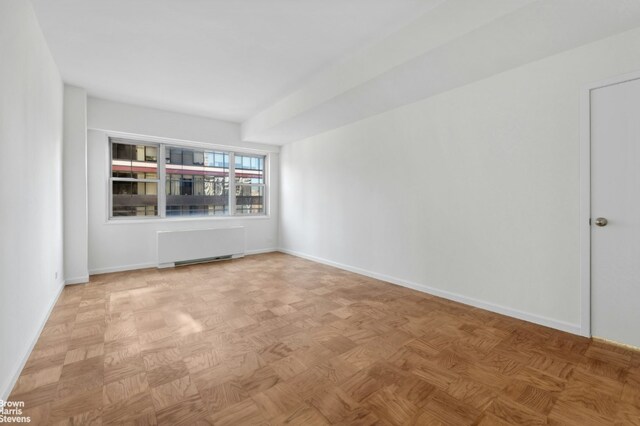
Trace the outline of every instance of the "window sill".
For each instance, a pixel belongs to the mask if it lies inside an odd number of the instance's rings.
[[[134,218],[110,219],[106,220],[106,225],[121,225],[144,224],[162,223],[160,224],[179,222],[196,222],[200,221],[204,222],[211,221],[227,221],[250,220],[266,220],[271,219],[271,215],[246,215],[248,216],[237,215],[237,216],[189,217],[141,218],[140,219]]]

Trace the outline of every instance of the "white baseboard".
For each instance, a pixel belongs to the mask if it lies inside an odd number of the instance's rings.
[[[274,252],[276,252],[280,250],[277,248],[264,248],[266,249],[248,250],[245,253],[245,255],[249,256],[253,255],[269,253]]]
[[[108,273],[119,272],[134,270],[152,268],[156,268],[157,264],[155,261],[151,263],[147,263],[126,265],[117,266],[100,268],[93,269],[89,271],[89,275],[96,275]]]
[[[65,285],[71,285],[88,283],[89,281],[89,276],[88,274],[85,276],[78,277],[74,278],[71,278],[65,279]]]
[[[573,324],[518,310],[469,297],[417,283],[382,274],[351,266],[299,252],[281,248],[277,251],[295,256],[355,273],[391,283],[457,302],[526,321],[574,334],[581,335],[582,327],[578,324]]]
[[[31,354],[49,317],[59,298],[65,286],[64,281],[60,280],[58,283],[58,289],[56,294],[45,313],[41,319],[40,324],[27,349],[22,355],[20,360],[10,373],[10,375],[3,384],[0,385],[0,400],[5,401],[7,400]],[[4,344],[8,344],[8,342],[3,342]]]
[[[127,265],[98,268],[90,270],[89,273],[91,275],[95,275],[108,273],[119,272],[151,268],[157,268],[158,264],[155,262],[147,263]],[[264,249],[249,250],[244,253],[248,256],[253,255],[274,252],[279,250],[276,248],[266,248]]]

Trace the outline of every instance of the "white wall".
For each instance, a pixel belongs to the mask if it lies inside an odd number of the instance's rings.
[[[62,127],[63,85],[58,71],[43,37],[29,2],[21,0],[3,0],[0,4],[0,112],[0,150],[3,160],[0,170],[0,314],[0,399],[6,399],[63,285],[62,184]]]
[[[281,154],[281,245],[284,250],[336,264],[435,293],[577,333],[580,329],[579,232],[579,135],[580,87],[588,82],[640,69],[640,29],[623,33],[361,121],[283,147]]]
[[[84,283],[89,281],[88,264],[88,216],[87,193],[87,153],[86,149],[87,131],[87,95],[84,89],[72,86],[65,85],[64,92],[64,139],[63,162],[64,208],[64,245],[65,283],[70,284]]]
[[[139,106],[90,97],[88,107],[88,128],[96,130],[117,131],[135,134],[156,136],[189,141],[214,143],[219,144],[239,144],[239,125],[235,123]]]
[[[247,242],[246,249],[250,253],[274,250],[278,245],[278,227],[279,147],[241,142],[238,124],[90,98],[88,108],[88,173],[89,195],[89,273],[94,274],[112,271],[157,266],[156,231],[204,229],[223,227],[242,226],[246,228]],[[236,149],[261,149],[270,155],[270,215],[266,217],[244,218],[219,218],[147,220],[140,222],[108,222],[108,180],[109,176],[108,137],[109,132],[116,132],[194,142],[209,143]]]

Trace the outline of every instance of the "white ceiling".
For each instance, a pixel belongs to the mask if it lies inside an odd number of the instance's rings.
[[[90,95],[119,101],[240,122],[248,118],[277,99],[297,88],[322,69],[348,57],[349,53],[382,39],[438,4],[443,0],[31,0],[50,48],[66,82],[86,89]]]
[[[481,23],[477,9],[468,25],[455,27],[478,0],[450,0],[438,13],[428,14],[383,42],[386,63],[396,58],[387,51],[401,51],[410,39],[413,45],[426,47],[422,52],[374,76],[356,80],[347,88],[344,83],[349,67],[339,67],[338,77],[328,72],[324,82],[321,75],[315,79],[322,90],[322,96],[317,96],[318,89],[310,85],[310,89],[285,98],[243,123],[242,139],[246,141],[276,144],[284,144],[306,138],[491,76],[523,65],[621,32],[640,27],[640,0],[484,0],[475,6],[485,10],[485,22]],[[426,33],[419,37],[414,30],[407,37],[406,30],[435,29],[435,34]],[[438,34],[447,32],[449,37],[441,37],[438,43]],[[444,28],[438,28],[438,22],[443,23]]]

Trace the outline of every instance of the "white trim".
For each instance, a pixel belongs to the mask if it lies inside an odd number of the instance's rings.
[[[580,197],[579,225],[580,247],[580,283],[581,327],[580,334],[586,337],[591,337],[591,243],[590,238],[591,228],[590,224],[591,210],[590,206],[591,200],[591,175],[590,170],[591,166],[590,143],[590,93],[591,89],[585,89],[581,91],[580,100],[580,145],[579,149],[580,173],[579,189]]]
[[[126,225],[152,223],[167,223],[189,221],[216,221],[239,220],[259,220],[270,219],[272,216],[264,215],[237,215],[235,216],[223,215],[217,216],[186,216],[164,217],[160,217],[158,216],[145,219],[143,216],[139,219],[133,217],[125,219],[110,219],[104,222],[106,225]]]
[[[635,72],[609,78],[595,82],[588,83],[582,87],[580,95],[580,208],[579,216],[580,231],[580,277],[581,299],[581,316],[580,335],[591,338],[591,227],[590,223],[591,213],[591,105],[590,97],[593,90],[634,80],[640,79],[640,71]]]
[[[196,148],[201,148],[216,149],[226,151],[230,150],[256,154],[256,153],[265,155],[269,153],[280,153],[280,147],[273,145],[265,146],[265,149],[246,147],[241,144],[225,144],[204,142],[188,140],[176,138],[162,137],[147,135],[133,133],[129,133],[110,130],[97,128],[88,128],[92,130],[103,132],[109,137],[129,139],[133,139],[141,142],[148,141],[152,143],[173,145],[177,144],[181,146]],[[142,140],[136,138],[143,138]]]
[[[573,324],[506,307],[488,302],[431,287],[426,285],[409,281],[386,275],[351,266],[325,259],[286,249],[280,248],[280,252],[338,268],[341,269],[415,290],[461,303],[519,319],[574,334],[580,334],[581,329],[580,324]]]
[[[159,178],[158,191],[158,214],[160,219],[166,219],[166,148],[167,144],[159,144],[158,149],[158,174]],[[113,194],[111,194],[109,198],[113,199]],[[113,220],[113,217],[110,217],[110,220]]]
[[[90,275],[97,275],[116,272],[121,272],[137,270],[142,269],[157,268],[159,264],[155,263],[147,263],[127,265],[109,267],[92,269],[89,272]],[[247,256],[268,253],[280,251],[276,248],[265,248],[263,249],[247,250],[244,254]]]
[[[229,206],[228,207],[228,212],[230,217],[236,217],[236,197],[235,170],[235,152],[229,150],[228,155],[229,160],[228,175],[229,182],[228,187],[229,194],[228,195]]]
[[[266,249],[246,250],[245,252],[245,256],[249,256],[261,254],[276,252],[280,251],[279,250],[278,248],[264,248]]]
[[[84,284],[89,282],[89,276],[87,273],[87,275],[79,277],[65,279],[65,285],[69,285]]]
[[[15,367],[8,381],[0,387],[0,400],[6,401],[14,387],[36,344],[48,320],[50,315],[58,300],[65,286],[63,280],[59,280],[57,283],[59,287],[56,294],[42,319],[40,325],[31,342],[28,348],[23,355],[21,360]],[[8,342],[4,342],[4,344],[8,344]]]
[[[100,268],[93,269],[89,271],[89,275],[96,275],[108,273],[128,271],[143,269],[153,268],[157,268],[157,262],[152,262],[150,263],[146,263],[126,265],[117,266]]]

